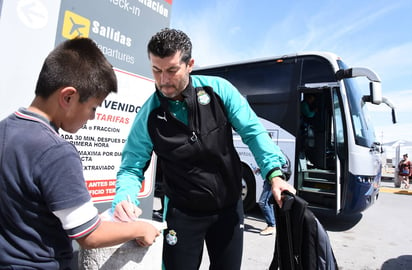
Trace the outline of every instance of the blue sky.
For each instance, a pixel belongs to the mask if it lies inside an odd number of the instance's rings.
[[[342,1],[327,0],[309,1],[300,0],[292,1],[264,0],[259,1],[217,0],[194,1],[190,0],[174,0],[172,8],[171,27],[183,30],[191,37],[193,45],[193,55],[196,65],[203,66],[305,51],[329,51],[337,54],[350,66],[363,66],[371,68],[378,73],[382,81],[383,96],[389,98],[396,108],[398,123],[393,125],[391,121],[390,109],[385,105],[371,106],[371,114],[378,138],[384,142],[400,139],[412,141],[412,49],[412,0],[386,1],[356,1],[352,0]]]

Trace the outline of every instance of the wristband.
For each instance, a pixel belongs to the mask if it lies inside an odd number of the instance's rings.
[[[282,172],[281,170],[276,170],[274,171],[270,174],[268,178],[269,178],[268,180],[271,185],[272,181],[272,178],[277,177],[279,177],[283,179],[284,181],[286,178]]]

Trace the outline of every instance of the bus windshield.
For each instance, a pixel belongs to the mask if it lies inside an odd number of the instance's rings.
[[[369,112],[365,103],[362,98],[363,96],[369,94],[358,85],[356,79],[352,78],[348,79],[343,79],[348,97],[348,100],[354,134],[355,139],[355,143],[360,146],[371,147],[375,141],[375,137],[374,128],[371,120],[369,116]],[[346,69],[348,68],[342,61],[338,60],[338,64],[341,69]]]

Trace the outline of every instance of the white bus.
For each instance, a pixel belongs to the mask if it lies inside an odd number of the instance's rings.
[[[334,213],[358,213],[370,206],[378,196],[381,177],[380,147],[376,139],[373,127],[369,118],[366,103],[378,104],[385,103],[392,108],[392,119],[396,122],[394,108],[386,98],[382,97],[380,80],[377,74],[368,68],[350,68],[335,54],[324,52],[311,52],[207,67],[197,68],[191,74],[220,76],[227,79],[238,88],[261,119],[271,136],[291,161],[291,179],[299,195],[306,200],[311,208]],[[250,151],[235,133],[234,140],[243,164],[244,202],[245,211],[251,209],[259,198],[263,183],[263,179]],[[309,134],[304,132],[300,104],[306,94],[314,95],[317,110],[311,124],[305,126],[305,130],[310,130]],[[369,83],[369,89],[362,89],[357,82],[356,76],[366,78]]]

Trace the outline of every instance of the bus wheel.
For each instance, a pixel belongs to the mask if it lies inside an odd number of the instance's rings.
[[[242,178],[242,196],[244,211],[246,212],[253,209],[255,207],[256,203],[255,193],[256,193],[255,179],[253,174],[249,167],[247,165],[243,164],[242,165],[242,169],[243,173]]]

